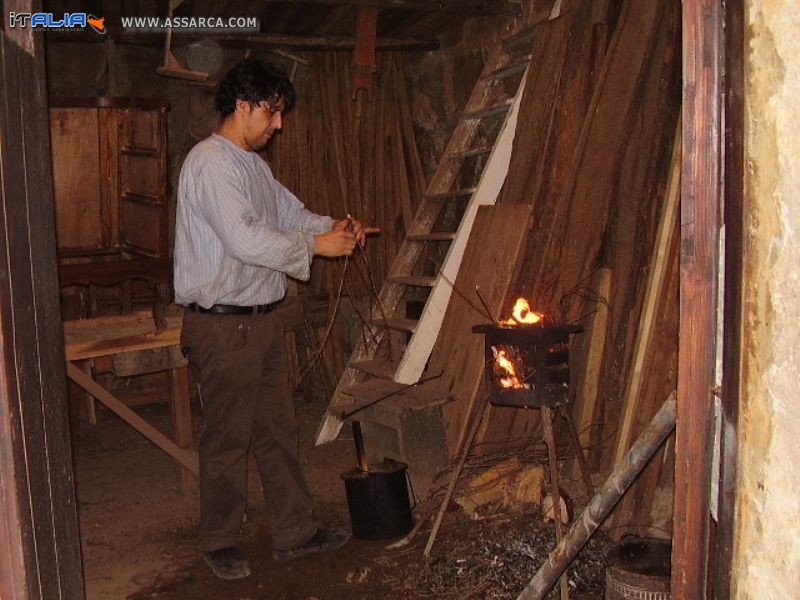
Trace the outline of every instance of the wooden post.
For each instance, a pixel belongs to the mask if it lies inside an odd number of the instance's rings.
[[[554,435],[553,430],[553,418],[550,407],[545,405],[541,407],[542,419],[543,436],[547,446],[550,475],[550,483],[554,522],[557,545],[561,542],[564,537],[564,526],[562,521],[560,492],[558,478],[558,468]],[[569,591],[568,580],[565,574],[560,574],[560,596],[561,600],[568,600],[569,596]]]
[[[3,224],[0,236],[0,307],[0,442],[0,598],[52,598],[78,600],[85,598],[73,473],[66,382],[63,373],[63,344],[60,321],[50,142],[47,103],[47,80],[44,62],[44,35],[27,27],[10,27],[8,20],[0,31],[0,218]],[[41,9],[41,2],[16,0],[4,3],[4,9],[31,14]]]
[[[714,384],[720,206],[722,112],[721,95],[723,7],[717,0],[686,0],[683,4],[683,149],[681,211],[681,253],[680,332],[678,366],[678,415],[676,433],[676,464],[671,592],[674,598],[705,598],[708,566],[710,466],[712,453],[710,432],[713,419],[712,389]]]

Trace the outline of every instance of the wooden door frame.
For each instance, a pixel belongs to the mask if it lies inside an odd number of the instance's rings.
[[[743,196],[743,0],[728,0],[723,8],[722,0],[683,0],[683,149],[681,227],[681,292],[676,441],[676,464],[671,595],[675,598],[730,598],[738,421],[741,325],[741,299]],[[721,395],[721,425],[718,518],[715,524],[709,519],[715,393]],[[722,388],[715,391],[717,312],[723,309]],[[723,306],[717,306],[720,265],[720,229],[725,226]]]
[[[0,31],[0,221],[0,480],[4,481],[0,495],[0,597],[9,599],[34,598],[81,600],[84,596],[67,401],[57,275],[56,249],[43,34],[19,27]],[[4,4],[4,9],[20,12],[38,12],[41,4],[30,0],[13,0]]]

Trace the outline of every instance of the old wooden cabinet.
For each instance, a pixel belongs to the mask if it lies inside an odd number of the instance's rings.
[[[68,317],[87,317],[106,312],[131,312],[134,302],[151,301],[154,306],[162,306],[168,300],[171,268],[169,254],[169,215],[167,185],[166,121],[168,102],[161,99],[148,99],[100,97],[57,99],[50,101],[50,122],[59,268],[65,310],[72,310]],[[97,302],[117,308],[104,311]]]

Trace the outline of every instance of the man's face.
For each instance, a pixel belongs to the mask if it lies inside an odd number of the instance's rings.
[[[275,101],[262,101],[257,104],[244,101],[242,127],[242,134],[245,144],[253,151],[259,151],[264,148],[275,133],[282,129],[285,106],[285,101],[281,98]]]

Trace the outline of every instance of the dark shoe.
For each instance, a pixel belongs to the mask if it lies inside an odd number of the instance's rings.
[[[248,561],[237,547],[229,547],[206,552],[204,554],[204,560],[210,567],[215,575],[221,579],[232,580],[248,577],[251,573]]]
[[[340,548],[346,544],[350,538],[350,534],[343,531],[318,529],[317,531],[308,542],[289,550],[282,550],[274,549],[272,554],[274,559],[280,561],[286,561],[295,559],[312,553],[323,552]]]

